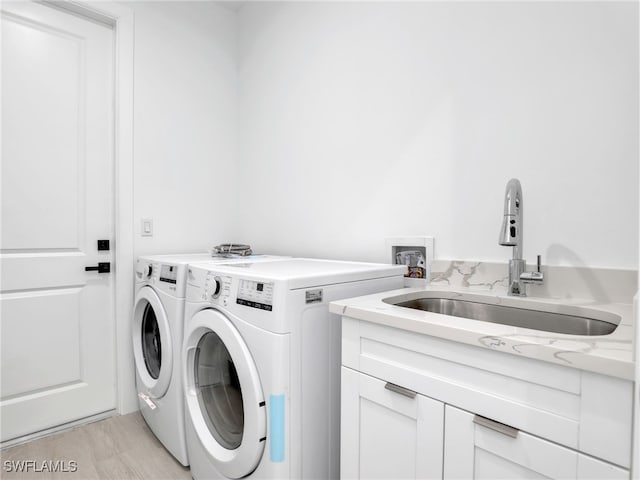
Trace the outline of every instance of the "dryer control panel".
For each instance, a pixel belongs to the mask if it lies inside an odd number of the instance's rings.
[[[251,280],[240,279],[239,281],[238,292],[236,302],[238,304],[243,305],[262,310],[271,311],[273,310],[273,283],[255,281]]]

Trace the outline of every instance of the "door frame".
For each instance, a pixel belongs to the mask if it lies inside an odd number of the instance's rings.
[[[134,282],[133,172],[134,52],[134,11],[127,6],[110,1],[96,2],[89,0],[44,0],[43,3],[79,16],[111,26],[114,32],[114,155],[114,214],[115,242],[114,263],[114,301],[115,329],[116,409],[119,414],[127,414],[138,410],[138,404],[135,392],[135,369],[133,353],[131,346],[131,331]]]

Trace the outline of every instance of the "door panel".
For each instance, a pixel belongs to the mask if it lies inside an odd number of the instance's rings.
[[[361,397],[360,402],[360,478],[416,478],[416,456],[417,430],[416,419]]]
[[[501,479],[524,478],[555,478],[562,479],[577,478],[578,453],[567,448],[522,432],[517,432],[514,437],[475,423],[473,414],[448,405],[445,409],[445,434],[444,479]]]
[[[78,250],[81,246],[83,221],[81,192],[85,187],[82,173],[83,135],[80,115],[86,108],[83,94],[85,79],[81,77],[84,48],[82,39],[39,23],[30,21],[21,16],[8,14],[3,16],[3,88],[7,94],[3,95],[3,154],[8,159],[3,164],[2,201],[2,249],[31,249],[53,248]]]
[[[77,334],[80,324],[79,300],[80,288],[59,290],[44,290],[28,294],[21,293],[5,295],[3,305],[2,341],[3,361],[10,365],[17,365],[21,367],[3,369],[2,382],[2,394],[4,399],[38,390],[48,389],[79,380],[81,376],[81,361],[79,339]],[[60,349],[59,345],[64,345],[65,349]],[[15,349],[12,344],[20,345]]]
[[[85,266],[112,261],[112,252],[97,252],[97,239],[114,239],[113,206],[113,31],[109,28],[40,4],[28,2],[2,2],[2,186],[1,272],[2,396],[0,403],[2,421],[1,440],[8,440],[110,410],[115,409],[115,380],[113,286],[111,275],[84,271]]]
[[[405,478],[442,478],[444,419],[444,404],[440,402],[418,394],[403,394],[388,388],[388,383],[342,366],[341,457],[341,478],[385,478],[390,479]]]
[[[494,480],[503,479],[507,480],[514,479],[544,479],[549,478],[538,473],[524,466],[509,459],[478,448],[475,451],[475,458],[474,479],[479,479]]]

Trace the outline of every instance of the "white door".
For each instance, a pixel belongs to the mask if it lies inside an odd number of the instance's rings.
[[[341,433],[341,478],[382,479],[442,479],[444,404],[401,387],[342,366]]]
[[[5,441],[114,409],[116,405],[114,329],[114,288],[112,274],[85,271],[85,267],[111,262],[113,251],[98,251],[97,240],[109,240],[113,250],[114,229],[113,142],[113,32],[111,28],[44,5],[28,2],[2,2],[2,70],[1,275],[1,441]]]

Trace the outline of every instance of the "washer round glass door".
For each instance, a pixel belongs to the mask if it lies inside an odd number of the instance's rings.
[[[218,470],[227,478],[241,478],[253,472],[257,466],[263,453],[266,439],[266,415],[264,397],[256,366],[248,348],[237,329],[222,313],[212,309],[206,309],[195,314],[189,321],[185,339],[185,372],[187,412],[201,444]]]
[[[149,395],[155,398],[160,398],[166,393],[171,379],[172,365],[172,349],[168,318],[165,310],[158,296],[151,287],[143,287],[136,296],[133,320],[133,341],[134,355],[138,379],[146,388]]]

